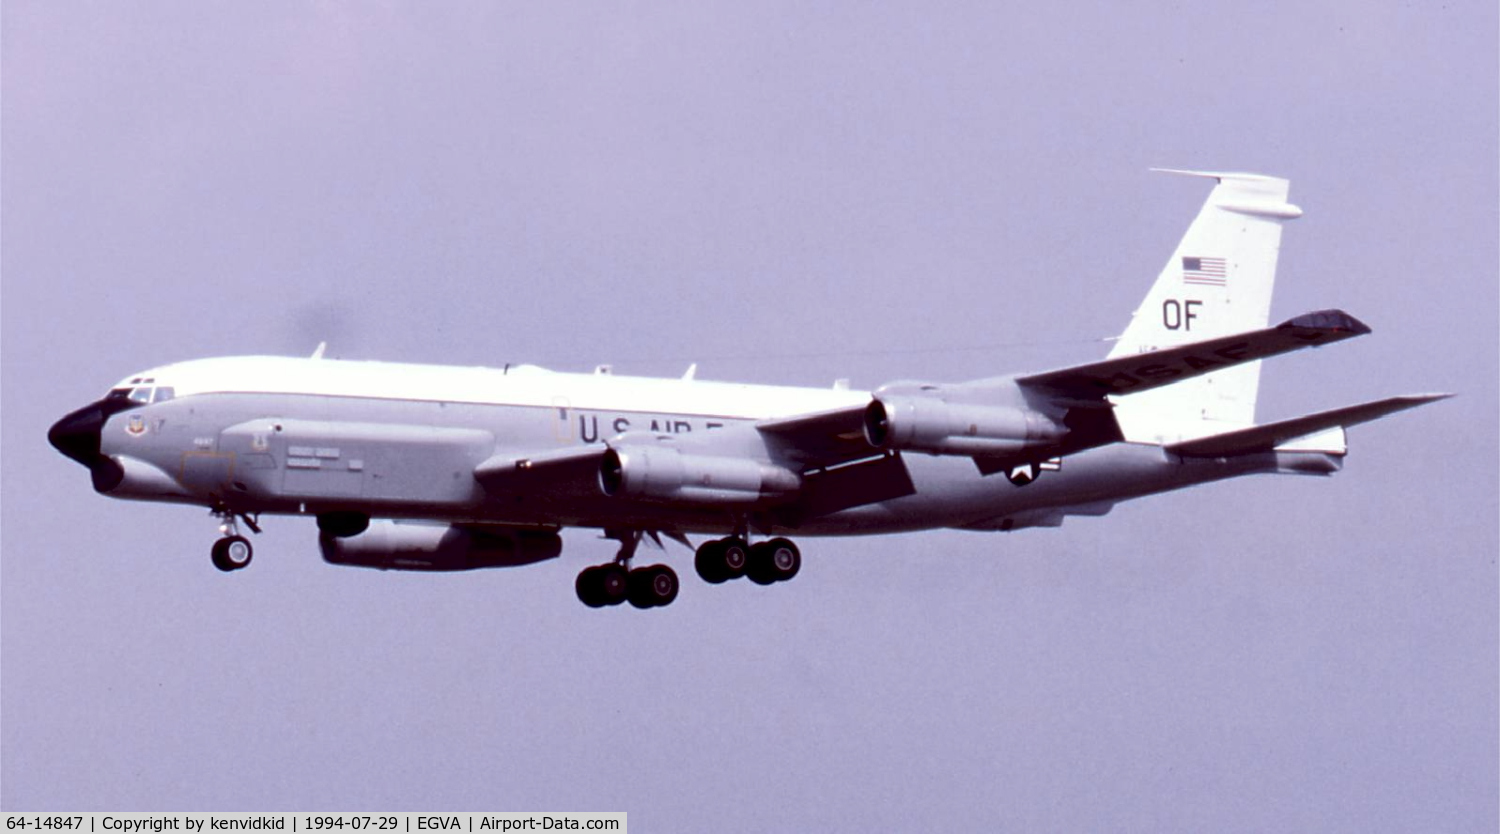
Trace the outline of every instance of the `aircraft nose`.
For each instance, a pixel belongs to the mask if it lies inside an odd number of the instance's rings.
[[[48,432],[48,441],[60,452],[86,466],[92,468],[100,456],[101,431],[107,416],[97,402],[70,413],[55,423]]]

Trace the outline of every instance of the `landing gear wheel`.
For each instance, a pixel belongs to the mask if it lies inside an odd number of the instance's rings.
[[[680,585],[677,575],[670,567],[663,565],[654,565],[630,571],[628,597],[631,604],[637,608],[643,609],[668,605],[677,597]]]
[[[705,543],[697,548],[694,562],[696,571],[703,580],[712,584],[721,584],[729,578],[723,569],[721,557],[722,543],[716,539]]]
[[[625,567],[616,563],[612,563],[599,566],[598,583],[605,605],[617,605],[625,600],[628,592],[628,573]]]
[[[734,579],[745,575],[749,561],[749,545],[740,537],[731,537],[721,540],[723,551],[721,555],[721,562],[727,579]]]
[[[706,542],[700,546],[695,556],[695,567],[699,576],[709,583],[718,584],[744,575],[748,559],[748,550],[743,541],[736,537]]]
[[[212,561],[215,567],[224,572],[229,572],[241,569],[249,565],[253,557],[253,549],[249,541],[243,537],[235,535],[219,539],[213,546],[211,553]]]
[[[602,607],[604,603],[598,589],[597,567],[589,567],[580,572],[575,581],[575,591],[579,601],[592,608]]]
[[[800,570],[801,561],[800,552],[790,540],[783,538],[776,538],[769,541],[758,544],[751,548],[748,568],[746,574],[754,583],[765,585],[793,578]]]
[[[627,573],[623,567],[617,564],[612,563],[587,568],[580,572],[575,583],[575,591],[580,601],[589,606],[597,608],[617,604],[625,600],[629,585]]]
[[[678,587],[675,570],[663,564],[655,564],[648,567],[640,567],[630,571],[630,603],[637,607],[653,607],[671,603],[675,600]]]

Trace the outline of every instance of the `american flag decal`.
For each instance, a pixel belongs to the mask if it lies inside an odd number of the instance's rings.
[[[1192,284],[1226,287],[1227,272],[1225,259],[1217,257],[1182,257],[1183,283]]]

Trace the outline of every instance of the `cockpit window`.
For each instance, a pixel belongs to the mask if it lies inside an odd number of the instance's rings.
[[[164,402],[175,398],[175,389],[170,386],[154,386],[150,384],[139,384],[134,386],[111,389],[105,397],[106,401],[128,401],[139,404],[146,404]]]

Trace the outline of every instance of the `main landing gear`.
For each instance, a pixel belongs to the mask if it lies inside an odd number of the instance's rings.
[[[243,569],[249,565],[253,557],[253,548],[249,540],[240,534],[238,527],[240,520],[256,535],[261,532],[256,520],[243,513],[237,513],[222,506],[214,509],[213,514],[223,520],[219,530],[224,536],[215,542],[211,550],[211,559],[214,566],[225,573]]]
[[[677,575],[670,567],[660,564],[631,569],[630,562],[644,535],[639,531],[606,531],[606,537],[620,541],[620,550],[613,562],[586,568],[577,577],[575,588],[578,598],[587,605],[597,608],[618,604],[627,600],[634,606],[642,609],[668,605],[677,597],[680,585]],[[706,542],[696,549],[695,568],[700,577],[714,585],[745,576],[761,586],[793,578],[800,571],[801,555],[795,544],[786,538],[776,538],[753,545],[748,544],[742,534]]]
[[[618,604],[628,600],[634,607],[642,609],[668,605],[677,598],[680,586],[677,574],[668,566],[660,564],[631,569],[629,565],[643,537],[642,531],[606,531],[606,537],[620,541],[620,550],[613,562],[586,568],[578,576],[574,586],[578,597],[586,605],[596,608]]]
[[[709,541],[698,547],[695,557],[695,567],[700,577],[713,585],[744,576],[757,584],[766,585],[793,578],[800,571],[801,561],[800,552],[794,543],[784,538],[776,538],[754,545],[748,545],[742,537],[732,536],[727,538]]]

